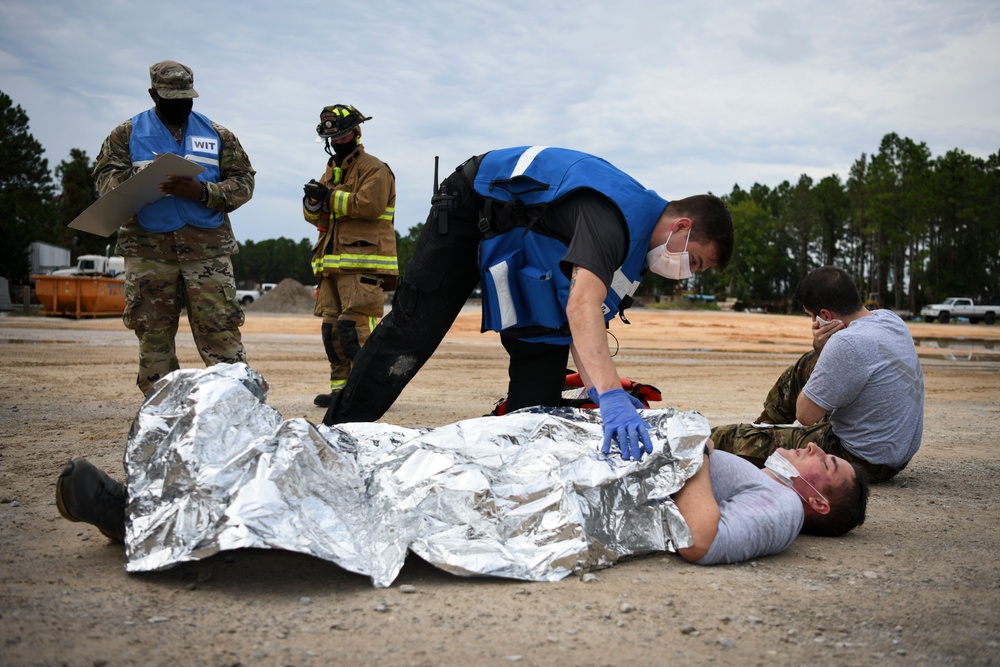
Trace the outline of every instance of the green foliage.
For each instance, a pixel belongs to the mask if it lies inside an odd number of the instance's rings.
[[[315,284],[317,280],[312,271],[311,262],[313,253],[311,240],[304,238],[297,243],[289,239],[281,238],[257,242],[249,241],[241,244],[240,252],[232,256],[235,275],[240,286],[248,288],[263,282],[279,282],[286,278],[292,278],[305,285]],[[410,230],[406,237],[402,237],[396,231],[397,252],[401,274],[412,254],[423,225],[419,224]]]
[[[804,274],[819,265],[836,264],[855,276],[862,294],[879,293],[881,305],[915,312],[925,303],[956,295],[996,299],[1000,292],[1000,156],[982,160],[956,150],[934,160],[925,144],[890,133],[884,137],[875,156],[862,155],[852,166],[846,184],[833,174],[817,182],[803,174],[793,187],[786,181],[773,190],[756,183],[748,192],[736,185],[727,200],[733,213],[736,241],[735,256],[730,268],[729,295],[748,301],[788,301]]]
[[[4,240],[0,245],[0,276],[7,277],[12,285],[27,281],[29,266],[26,250],[32,241],[59,243],[59,229],[52,217],[52,181],[42,147],[28,131],[28,117],[20,106],[14,106],[10,97],[0,90],[0,236]]]
[[[61,162],[54,171],[60,184],[60,191],[55,199],[56,217],[61,229],[60,245],[71,247],[74,257],[83,254],[105,254],[115,247],[117,240],[117,232],[107,238],[71,229],[66,226],[98,199],[99,195],[94,181],[91,175],[94,165],[84,151],[77,148],[72,148],[68,159]]]
[[[286,278],[292,278],[306,286],[317,283],[311,267],[312,251],[312,242],[305,238],[298,242],[281,237],[258,242],[248,241],[240,245],[240,251],[232,256],[235,277],[240,286],[248,288],[263,282],[279,282]]]
[[[848,220],[849,202],[847,194],[839,176],[831,175],[821,180],[814,189],[813,193],[821,238],[820,239],[821,262],[824,266],[838,263],[840,247],[848,232]]]
[[[938,301],[949,296],[966,294],[1000,296],[997,280],[1000,273],[1000,236],[997,223],[1000,200],[1000,155],[994,155],[986,160],[975,158],[959,150],[954,150],[933,161],[932,190],[936,195],[928,204],[931,211],[927,234],[928,242],[923,249],[920,276],[925,287],[922,295],[928,301]]]
[[[787,227],[755,199],[749,199],[731,207],[734,225],[734,234],[737,241],[737,248],[730,270],[730,282],[729,295],[745,301],[766,300],[781,300],[794,286],[795,281],[793,244],[788,234]]]
[[[659,301],[646,304],[646,307],[654,309],[713,311],[719,311],[721,309],[718,303],[674,296],[670,298]]]

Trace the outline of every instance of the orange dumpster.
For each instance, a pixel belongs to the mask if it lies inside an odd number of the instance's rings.
[[[124,280],[105,277],[79,276],[50,276],[38,275],[33,277],[35,281],[35,292],[47,315],[79,318],[122,315],[125,305]]]

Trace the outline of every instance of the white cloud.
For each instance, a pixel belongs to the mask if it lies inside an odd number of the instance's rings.
[[[427,215],[435,154],[441,156],[443,177],[468,156],[502,146],[525,144],[559,145],[601,154],[668,198],[761,183],[772,186],[806,172],[816,178],[846,171],[863,152],[871,154],[888,131],[928,143],[935,155],[956,147],[982,157],[998,151],[1000,5],[987,1],[850,1],[839,3],[625,1],[614,6],[589,0],[538,2],[484,0],[476,3],[381,1],[271,3],[257,0],[234,3],[180,1],[166,5],[118,1],[37,0],[0,6],[0,88],[29,114],[32,132],[45,148],[52,168],[79,147],[92,158],[113,126],[149,106],[147,65],[170,57],[192,66],[200,94],[195,107],[238,134],[258,171],[257,196],[232,217],[240,240],[312,237],[300,214],[301,184],[321,173],[326,154],[313,140],[319,110],[328,103],[352,103],[374,119],[363,128],[367,149],[390,164],[397,177],[397,226],[402,233]]]

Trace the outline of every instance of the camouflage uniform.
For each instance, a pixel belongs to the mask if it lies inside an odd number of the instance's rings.
[[[236,289],[230,255],[239,251],[227,214],[251,199],[253,193],[255,172],[237,137],[227,129],[213,122],[221,144],[219,158],[222,181],[207,184],[207,207],[222,211],[226,218],[218,228],[208,229],[187,225],[173,232],[159,233],[143,230],[134,216],[119,231],[117,253],[125,257],[126,305],[122,318],[126,326],[134,331],[139,341],[139,368],[136,385],[146,395],[156,380],[179,368],[174,342],[181,312],[185,308],[199,354],[207,365],[222,362],[246,362],[246,357],[239,329],[245,317],[236,298]],[[132,164],[130,153],[132,121],[128,120],[116,127],[102,145],[92,174],[102,196],[138,171]],[[179,141],[182,128],[170,128]]]
[[[832,430],[828,414],[811,426],[789,426],[796,421],[796,401],[813,370],[819,357],[819,353],[811,349],[795,363],[784,371],[767,395],[762,413],[754,424],[732,424],[713,428],[711,435],[716,449],[733,453],[749,460],[760,467],[771,453],[780,448],[795,449],[804,448],[813,442],[826,452],[857,464],[866,471],[872,480],[881,481],[892,477],[899,471],[889,466],[869,463],[847,450]]]

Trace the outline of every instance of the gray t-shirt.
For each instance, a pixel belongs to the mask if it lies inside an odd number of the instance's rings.
[[[892,311],[880,309],[853,322],[845,329],[834,334],[824,347],[813,371],[803,390],[808,398],[827,411],[832,411],[830,418],[832,430],[847,450],[872,463],[902,468],[918,450],[923,435],[924,379],[911,334],[905,323]]]
[[[716,450],[710,455],[709,470],[713,494],[720,507],[720,518],[718,532],[708,552],[697,563],[703,565],[740,562],[781,552],[793,542],[801,530],[804,520],[804,512],[801,501],[795,491],[781,484],[746,460],[726,452]]]

